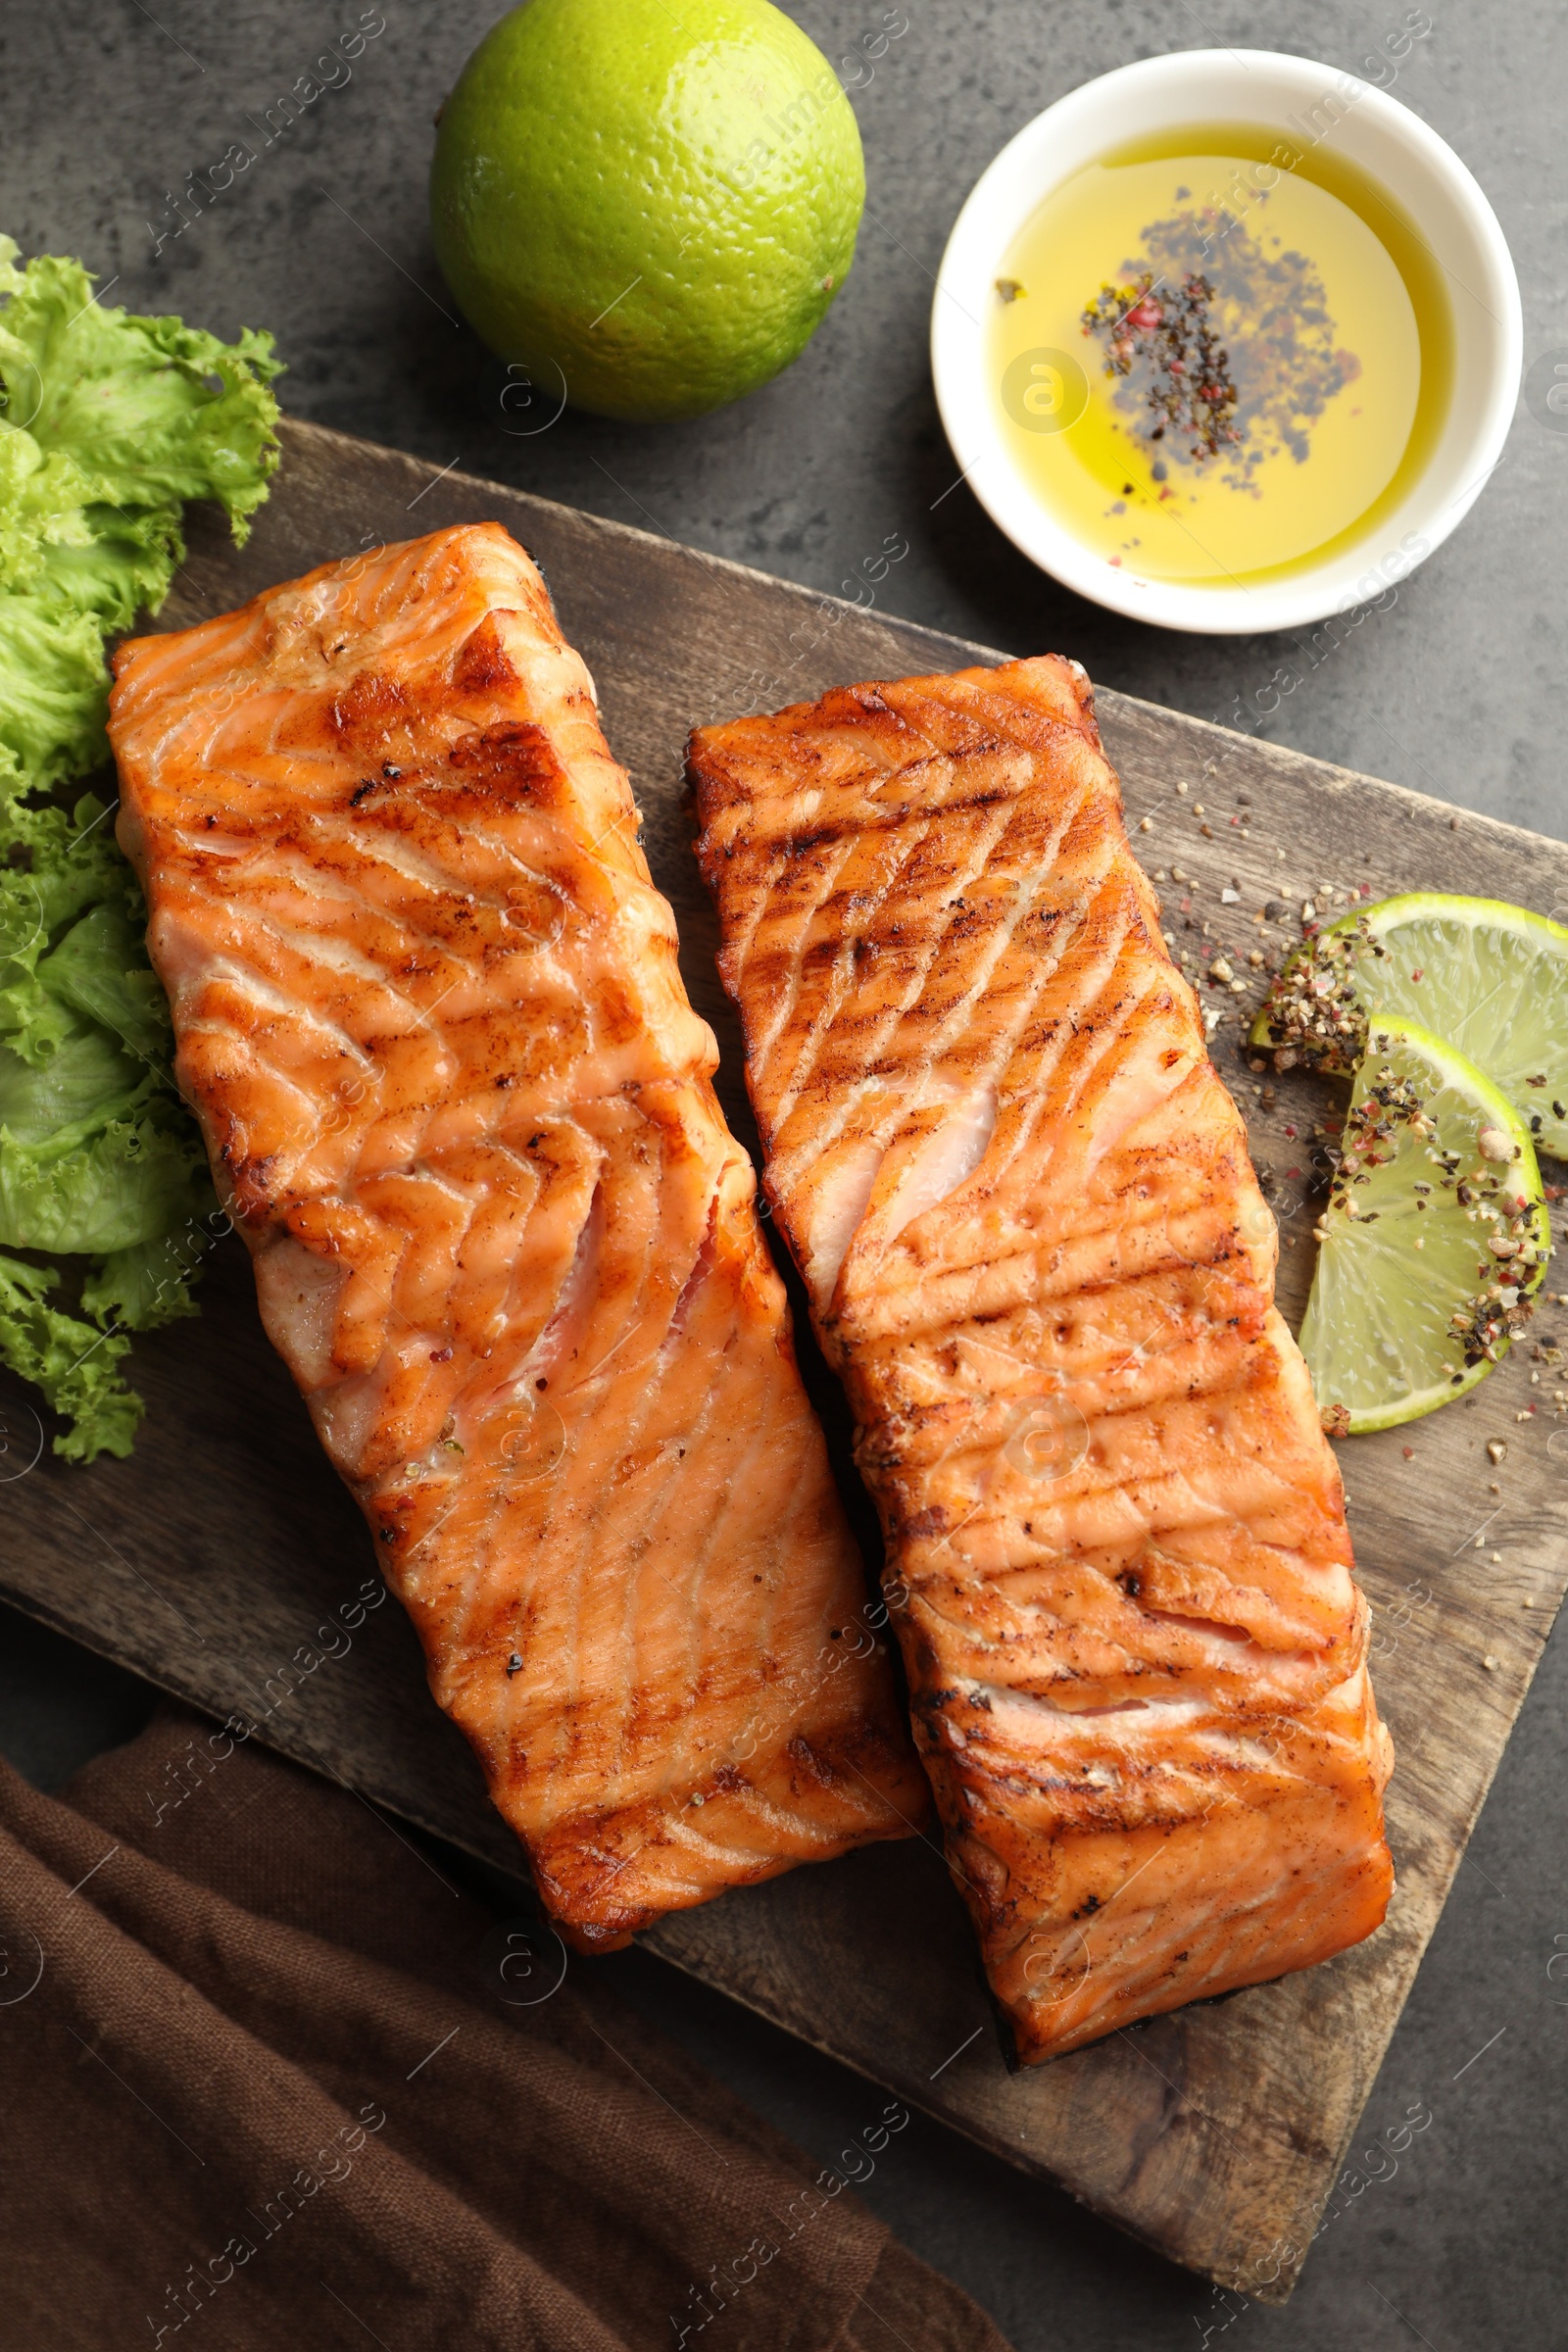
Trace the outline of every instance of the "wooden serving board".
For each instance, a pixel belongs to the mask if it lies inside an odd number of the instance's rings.
[[[1525,1344],[1475,1398],[1407,1429],[1341,1446],[1361,1578],[1373,1603],[1377,1690],[1398,1750],[1388,1814],[1400,1884],[1387,1927],[1355,1951],[1306,1973],[1156,2020],[1020,2077],[1004,2066],[961,1908],[933,1846],[909,1840],[727,1895],[648,1935],[647,1945],[1026,2170],[1049,2176],[1171,2259],[1272,2302],[1285,2300],[1328,2196],[1568,1581],[1568,1423],[1553,1418],[1553,1372]],[[0,1470],[0,1592],[24,1608],[216,1716],[242,1713],[265,1740],[473,1854],[515,1874],[519,1857],[462,1740],[428,1699],[415,1635],[394,1604],[364,1612],[355,1595],[376,1587],[371,1544],[258,1323],[245,1254],[233,1240],[213,1250],[199,1319],[138,1343],[130,1366],[150,1410],[133,1459],[81,1471],[56,1461],[22,1393],[8,1391]],[[632,771],[655,876],[677,909],[688,988],[721,1042],[719,1089],[737,1132],[751,1142],[737,1032],[715,979],[713,917],[696,870],[680,774],[690,725],[815,695],[830,684],[999,658],[647,535],[294,422],[273,495],[242,554],[204,520],[163,622],[181,626],[330,558],[460,520],[498,517],[543,562],[566,631],[595,671],[611,744]],[[1266,901],[1369,883],[1375,896],[1417,885],[1568,905],[1568,848],[1105,691],[1100,719],[1149,867],[1191,877],[1163,887],[1167,923],[1185,947],[1224,943],[1243,974],[1250,946],[1281,943],[1285,925],[1254,921]],[[1237,1043],[1253,993],[1208,997],[1227,1010],[1211,1050],[1247,1111],[1258,1166],[1278,1179],[1283,1307],[1298,1319],[1311,1268],[1311,1124],[1344,1106],[1331,1085],[1293,1074],[1265,1112]],[[869,1519],[848,1464],[842,1406],[818,1363],[811,1371],[859,1526]]]

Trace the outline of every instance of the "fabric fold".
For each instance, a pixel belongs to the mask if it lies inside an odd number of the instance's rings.
[[[210,2344],[219,2352],[293,2344],[608,2352],[703,2343],[705,2352],[1006,2352],[1002,2336],[966,2297],[899,2245],[852,2193],[697,2068],[531,1920],[497,1921],[391,1825],[351,1796],[193,1718],[168,1713],[51,1799],[0,1768],[0,2070],[7,2117],[0,2165],[8,2300],[19,2345],[97,2352],[110,2343]],[[881,2132],[899,2130],[897,2102],[866,2092]]]

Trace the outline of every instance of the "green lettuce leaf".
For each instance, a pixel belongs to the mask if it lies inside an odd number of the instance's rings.
[[[0,1045],[0,1134],[5,1135],[7,1161],[42,1147],[56,1154],[99,1131],[106,1116],[124,1118],[148,1093],[146,1065],[125,1054],[118,1038],[98,1025],[67,1012],[70,1026],[54,1053],[37,1063],[26,1061],[8,1046]],[[51,1245],[24,1243],[16,1236],[17,1246],[47,1247]],[[7,1171],[0,1169],[0,1190],[4,1185]]]
[[[81,1305],[103,1325],[144,1332],[200,1311],[191,1292],[206,1252],[217,1236],[218,1215],[216,1198],[212,1196],[206,1216],[193,1213],[179,1230],[108,1255],[82,1285]]]
[[[172,1036],[167,999],[146,961],[143,940],[145,917],[134,920],[126,905],[100,902],[67,930],[57,947],[36,965],[36,979],[47,993],[113,1033],[144,1063],[166,1068],[172,1053]]]
[[[244,329],[232,346],[172,317],[142,318],[97,304],[89,272],[75,260],[40,256],[19,270],[15,241],[0,238],[0,292],[10,296],[0,317],[0,374],[8,390],[7,417],[47,451],[72,457],[106,505],[174,508],[191,499],[214,498],[225,509],[237,539],[242,540],[276,463],[276,405],[268,387],[280,369],[270,336]]]
[[[109,681],[103,655],[103,629],[92,613],[58,608],[31,590],[0,594],[0,744],[12,753],[30,789],[42,789],[88,770],[107,756],[105,721]]]
[[[135,1431],[145,1411],[141,1399],[122,1383],[117,1364],[129,1350],[129,1339],[48,1306],[46,1297],[59,1281],[59,1274],[0,1255],[0,1360],[14,1373],[39,1388],[50,1407],[72,1424],[54,1443],[54,1451],[73,1461],[88,1462],[104,1451],[122,1458],[132,1450]]]
[[[230,345],[174,318],[140,318],[95,302],[90,274],[74,260],[42,256],[21,268],[15,242],[0,236],[0,1248],[87,1258],[79,1317],[47,1302],[57,1275],[23,1260],[0,1256],[0,1360],[37,1385],[73,1426],[54,1443],[70,1459],[128,1451],[142,1408],[118,1372],[127,1334],[195,1311],[190,1290],[213,1235],[214,1200],[199,1136],[172,1089],[169,1015],[143,948],[145,909],[102,801],[89,793],[68,808],[59,788],[107,758],[105,638],[162,604],[183,553],[182,507],[191,498],[218,502],[241,541],[278,459],[272,339],[247,329]]]
[[[52,1145],[25,1150],[0,1129],[0,1248],[19,1248],[65,1254],[101,1254],[154,1240],[167,1232],[190,1198],[200,1149],[188,1131],[173,1133],[155,1112],[110,1122],[86,1142],[74,1130],[65,1150]]]
[[[34,592],[48,607],[91,613],[106,631],[128,630],[140,610],[160,608],[185,550],[176,508],[130,511],[93,503],[86,510],[91,535],[86,541],[54,540],[41,555]]]
[[[70,457],[60,451],[47,456],[30,434],[0,418],[0,588],[10,590],[33,586],[50,555],[65,548],[88,549],[95,533],[85,512],[93,497],[92,487]]]
[[[4,798],[5,778],[0,774],[0,850],[9,861],[0,866],[0,1037],[27,1061],[40,1065],[71,1034],[69,988],[50,990],[39,969],[51,956],[51,942],[65,943],[74,918],[96,906],[121,911],[137,931],[145,921],[139,890],[107,823],[109,811],[91,794],[83,797],[72,814],[56,806],[31,807]],[[156,989],[142,946],[134,945],[128,968],[145,973],[147,985]]]

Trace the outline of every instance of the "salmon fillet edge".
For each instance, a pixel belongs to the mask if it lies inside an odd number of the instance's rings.
[[[538,569],[499,525],[477,523],[329,564],[195,628],[121,648],[109,722],[122,786],[118,832],[147,894],[149,953],[173,1009],[178,1086],[199,1118],[221,1198],[253,1254],[261,1313],[419,1633],[435,1696],[474,1745],[495,1803],[522,1839],[545,1905],[577,1943],[612,1946],[675,1908],[919,1825],[928,1797],[895,1692],[891,1659],[795,1363],[785,1293],[759,1235],[751,1164],[728,1133],[710,1081],[717,1053],[681,984],[672,912],[651,883],[628,779],[607,750],[589,672],[564,640]]]
[[[1025,2062],[1067,2051],[1146,2016],[1314,1964],[1366,1936],[1382,1922],[1394,1883],[1381,1807],[1393,1754],[1367,1678],[1367,1607],[1355,1585],[1340,1477],[1296,1346],[1272,1299],[1277,1240],[1236,1107],[1209,1060],[1199,1004],[1166,951],[1154,893],[1133,858],[1080,665],[1050,658],[846,689],[781,712],[697,730],[688,749],[704,872],[719,908],[722,979],[740,1011],[768,1192],[858,1425],[858,1460],[880,1512],[919,1746],[995,1993]]]

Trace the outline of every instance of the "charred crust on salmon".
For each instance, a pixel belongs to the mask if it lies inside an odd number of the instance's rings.
[[[497,786],[527,795],[558,790],[565,781],[564,769],[546,731],[531,721],[509,721],[461,738],[448,753],[449,764],[464,771],[487,770]]]
[[[453,688],[462,696],[480,696],[520,684],[520,679],[506,651],[495,615],[486,617],[460,648],[453,669]]]
[[[329,732],[346,746],[359,740],[378,741],[389,725],[403,718],[410,710],[409,696],[398,681],[375,671],[362,671],[327,704],[324,715]]]

